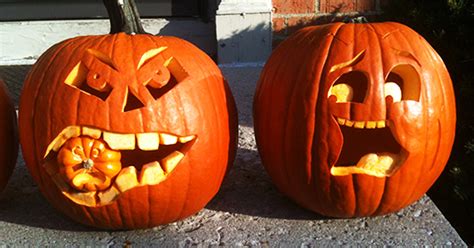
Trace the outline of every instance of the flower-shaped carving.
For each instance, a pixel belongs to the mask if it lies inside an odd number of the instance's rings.
[[[68,184],[79,191],[95,191],[107,189],[111,184],[112,179],[121,171],[121,153],[110,149],[103,141],[84,136],[80,136],[68,140],[62,147],[59,152],[57,159],[59,166],[60,173]]]

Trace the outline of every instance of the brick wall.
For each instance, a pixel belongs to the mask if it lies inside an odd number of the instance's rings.
[[[272,0],[273,4],[273,48],[277,45],[292,33],[301,28],[309,25],[313,25],[327,23],[337,20],[341,20],[346,16],[353,16],[358,15],[371,16],[379,14],[381,11],[379,6],[388,0]]]

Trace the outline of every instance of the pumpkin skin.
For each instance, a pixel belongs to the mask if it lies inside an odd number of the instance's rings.
[[[17,125],[16,114],[15,110],[14,105],[10,97],[6,86],[2,79],[0,79],[0,148],[0,192],[4,189],[13,171],[16,161],[18,153],[18,146]]]
[[[451,79],[440,57],[426,41],[414,31],[398,23],[347,24],[336,23],[301,29],[274,50],[261,75],[254,100],[254,124],[258,148],[265,168],[280,191],[305,208],[327,216],[338,217],[352,217],[381,215],[397,211],[417,200],[427,191],[441,173],[449,157],[455,134],[455,102]],[[386,158],[394,159],[389,168],[378,168]],[[394,93],[393,86],[398,77],[400,89]],[[377,155],[374,164],[367,162],[373,154]],[[348,91],[346,86],[352,84],[352,91]]]
[[[237,119],[234,100],[219,69],[207,55],[191,44],[178,38],[138,34],[117,33],[108,35],[76,37],[59,43],[47,50],[34,65],[27,77],[21,97],[19,123],[21,131],[20,139],[26,164],[45,197],[55,207],[73,219],[81,223],[107,229],[123,229],[146,228],[179,220],[195,213],[204,207],[217,192],[225,174],[235,155],[237,131]],[[56,161],[71,161],[67,157],[72,150],[63,145],[65,157],[58,158],[53,143],[65,135],[69,135],[65,142],[80,135],[67,133],[80,127],[84,136],[85,129],[100,130],[97,142],[106,143],[105,132],[134,135],[150,133],[170,134],[180,138],[189,137],[193,139],[177,165],[161,181],[146,185],[129,185],[132,181],[122,178],[126,185],[114,189],[116,195],[99,194],[106,184],[96,184],[99,193],[94,193],[94,187],[84,187],[83,191],[71,187],[65,179],[74,175],[60,170],[65,165]],[[139,181],[145,164],[159,159],[152,157],[161,155],[144,153],[140,155],[134,150],[111,149],[122,153],[122,160],[126,157],[128,165],[122,161],[121,173],[135,171]],[[118,183],[114,172],[109,173],[113,186]],[[108,198],[106,204],[97,204],[103,200],[102,196]],[[88,139],[95,135],[89,130]],[[110,164],[116,163],[116,154],[114,158]]]

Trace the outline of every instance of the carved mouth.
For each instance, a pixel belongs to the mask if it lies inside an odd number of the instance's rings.
[[[47,172],[64,195],[76,203],[87,206],[100,206],[107,205],[115,201],[121,194],[135,187],[150,185],[156,185],[164,181],[176,167],[196,140],[196,135],[182,136],[159,132],[139,133],[114,133],[90,127],[70,126],[62,131],[49,145],[44,156],[44,166]]]
[[[354,174],[364,174],[377,177],[389,177],[394,174],[406,159],[406,152],[396,140],[389,127],[390,122],[385,120],[375,121],[354,121],[341,118],[337,118],[344,140],[342,149],[338,159],[335,164],[331,169],[331,174],[335,176],[342,176]]]

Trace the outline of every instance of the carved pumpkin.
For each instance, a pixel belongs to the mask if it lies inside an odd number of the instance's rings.
[[[124,1],[123,5],[113,1],[105,1],[111,16],[112,32],[108,35],[76,37],[59,43],[45,52],[33,67],[27,77],[21,99],[20,114],[21,141],[26,163],[45,197],[57,208],[75,220],[85,224],[105,228],[120,229],[145,228],[175,221],[195,213],[204,207],[217,192],[225,174],[234,157],[236,146],[237,119],[234,101],[220,70],[207,55],[186,41],[173,37],[153,36],[144,32],[140,24],[133,1]]]
[[[326,25],[304,28],[282,43],[273,53],[264,69],[257,87],[254,103],[255,131],[259,150],[264,165],[279,190],[304,207],[324,215],[338,217],[348,217],[381,215],[399,210],[420,198],[426,192],[443,170],[450,154],[455,132],[455,101],[450,77],[440,57],[422,37],[406,26],[396,23],[350,24],[335,23]]]
[[[1,113],[0,122],[0,191],[2,191],[6,185],[13,171],[15,165],[18,152],[17,124],[16,118],[16,114],[13,103],[10,97],[6,86],[2,79],[0,79],[0,115]]]

